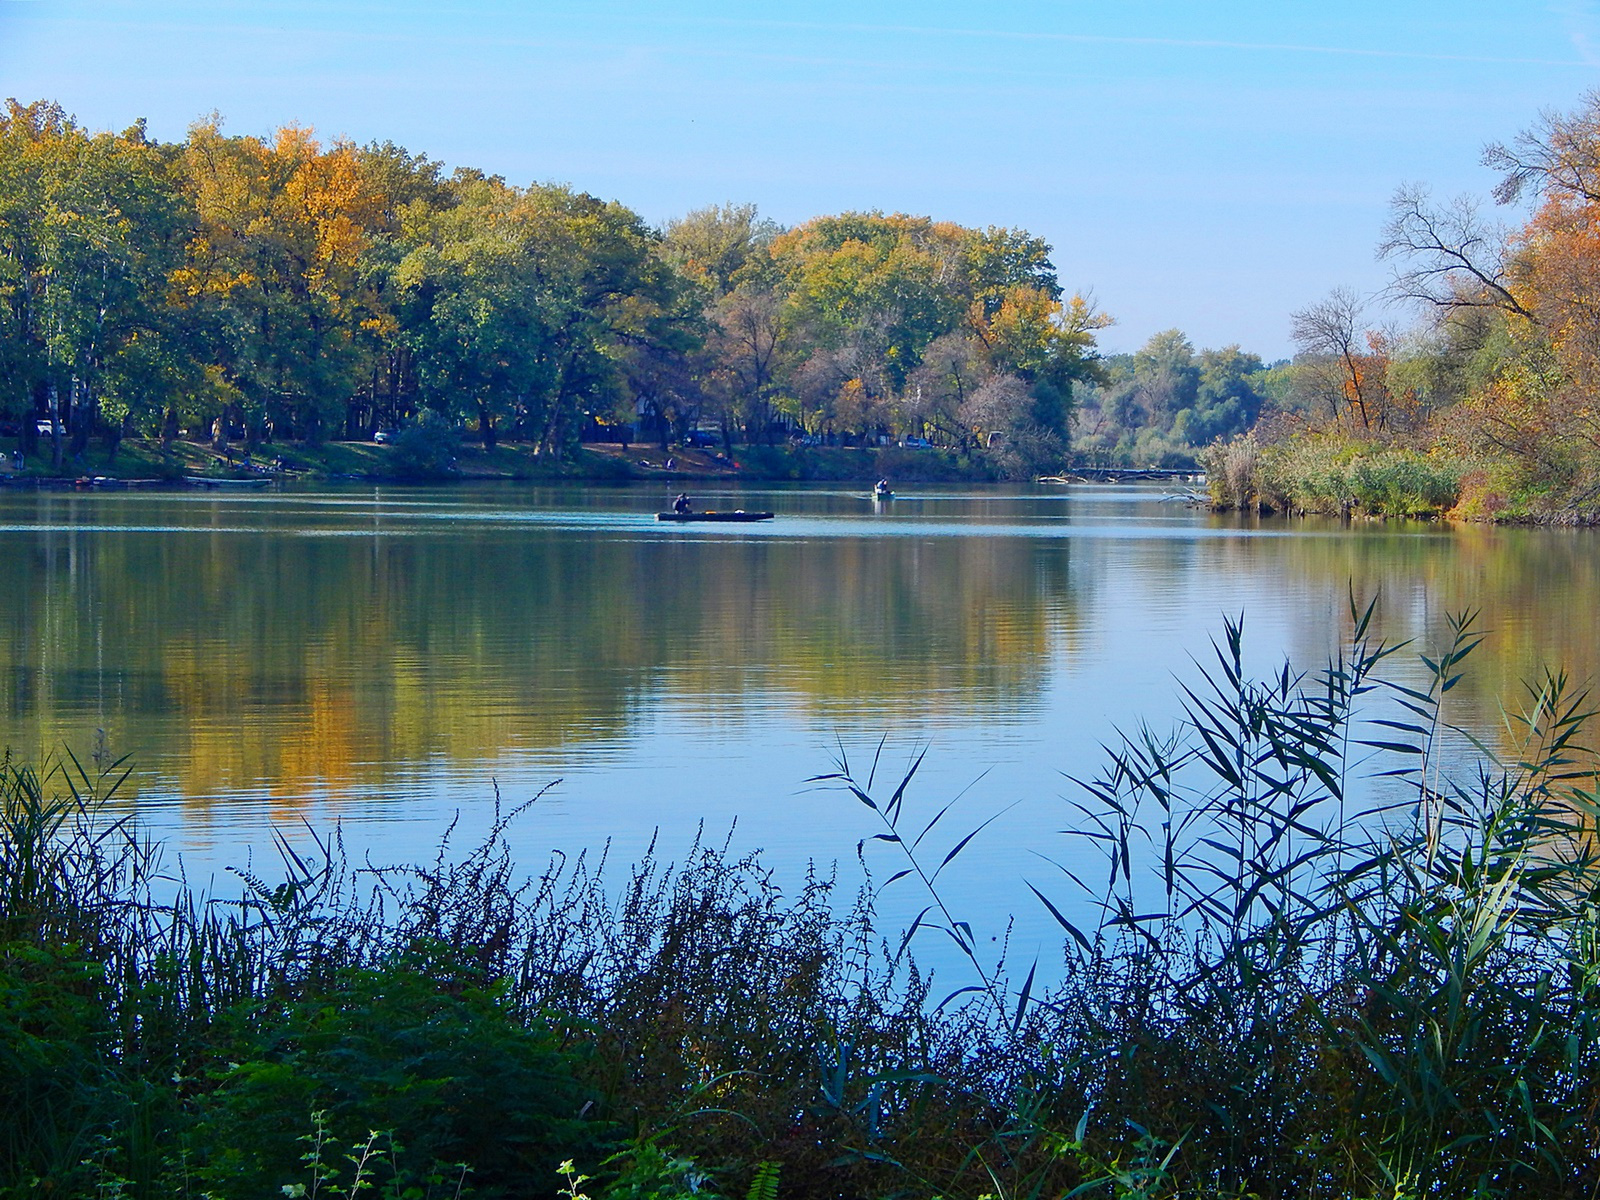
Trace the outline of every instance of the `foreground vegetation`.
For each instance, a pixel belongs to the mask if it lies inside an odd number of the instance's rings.
[[[309,854],[280,843],[280,870],[240,870],[237,897],[207,897],[169,873],[128,824],[109,821],[115,764],[5,765],[0,793],[0,1186],[8,1195],[307,1195],[650,1196],[1590,1196],[1600,1181],[1600,895],[1592,837],[1600,812],[1581,735],[1589,710],[1560,676],[1543,679],[1511,720],[1512,752],[1448,783],[1445,702],[1476,639],[1465,620],[1416,688],[1386,678],[1396,658],[1366,636],[1370,611],[1352,614],[1350,649],[1314,676],[1242,677],[1242,631],[1231,625],[1178,730],[1130,736],[1079,790],[1073,824],[1105,857],[1099,878],[1076,869],[1039,894],[1063,925],[1064,958],[1014,973],[981,957],[971,925],[939,899],[939,873],[956,868],[969,836],[914,812],[915,766],[886,789],[847,761],[820,781],[855,793],[892,887],[925,886],[929,906],[909,933],[878,931],[869,893],[852,902],[820,874],[785,892],[757,860],[702,846],[676,867],[648,858],[617,879],[599,861],[557,859],[524,878],[507,853],[505,812],[481,846],[458,850],[448,835],[431,862],[391,867],[352,864],[337,834]],[[946,937],[970,966],[971,984],[945,996],[906,956],[925,936]],[[1358,813],[1354,780],[1377,774],[1376,807]]]

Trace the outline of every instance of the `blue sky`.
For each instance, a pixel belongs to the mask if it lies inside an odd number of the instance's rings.
[[[1375,292],[1388,273],[1372,256],[1391,193],[1402,181],[1427,181],[1442,195],[1486,192],[1494,179],[1476,163],[1484,142],[1511,137],[1544,107],[1568,108],[1600,80],[1600,4],[1414,0],[1205,4],[1172,0],[979,4],[775,0],[765,6],[628,0],[442,3],[0,0],[0,95],[56,99],[91,128],[123,127],[144,115],[156,136],[178,139],[194,119],[217,109],[231,132],[263,133],[290,121],[359,140],[390,139],[450,164],[480,166],[517,182],[554,179],[631,205],[654,223],[710,202],[751,200],[783,224],[846,209],[904,210],[975,225],[1020,225],[1050,240],[1064,284],[1089,291],[1118,323],[1102,337],[1107,350],[1134,349],[1154,331],[1178,326],[1202,347],[1238,342],[1270,358],[1289,352],[1289,312],[1340,285]]]

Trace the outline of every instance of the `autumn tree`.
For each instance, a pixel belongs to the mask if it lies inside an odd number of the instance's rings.
[[[372,309],[360,326],[366,365],[361,387],[346,400],[345,437],[369,438],[381,427],[395,427],[418,414],[420,391],[412,348],[395,312],[400,301],[395,272],[409,249],[405,236],[407,221],[418,225],[427,213],[452,207],[457,198],[439,163],[387,141],[370,143],[357,151],[357,164],[366,192],[378,201],[377,217],[361,256],[361,270],[372,296]]]
[[[976,308],[976,321],[991,321],[1017,289],[1043,294],[1049,301],[1060,301],[1062,293],[1051,258],[1051,249],[1045,241],[1022,230],[992,226],[980,231],[965,231],[961,241],[960,259],[964,277],[961,282]]]
[[[687,276],[705,288],[713,302],[733,291],[742,282],[750,282],[771,274],[769,250],[772,242],[782,231],[776,223],[760,217],[756,205],[728,203],[695,210],[678,219],[667,222],[663,237],[663,255]]]
[[[747,279],[717,300],[712,309],[706,368],[707,394],[726,443],[731,446],[735,427],[742,427],[753,440],[769,440],[780,391],[788,381],[795,362],[798,334],[795,318],[781,292],[767,279]]]
[[[361,170],[356,147],[341,141],[324,150],[308,129],[286,126],[269,139],[224,136],[217,118],[193,126],[185,147],[186,184],[200,223],[185,264],[174,276],[175,292],[209,364],[211,401],[227,421],[244,425],[247,441],[275,427],[314,441],[339,424],[339,408],[367,373],[361,332],[366,322],[381,322],[379,301],[362,269],[362,254],[382,214],[383,202]]]
[[[924,351],[921,362],[908,379],[901,407],[911,431],[919,435],[930,429],[962,450],[968,449],[973,439],[973,427],[962,416],[963,410],[975,391],[987,381],[992,372],[988,349],[969,328],[960,328],[940,335]]]
[[[1304,377],[1325,410],[1328,421],[1370,434],[1385,429],[1393,408],[1387,387],[1388,360],[1382,340],[1363,325],[1365,303],[1350,290],[1341,288],[1332,290],[1327,297],[1292,314],[1292,337],[1300,353]]]
[[[900,214],[850,213],[813,220],[778,237],[772,245],[773,257],[786,276],[790,306],[812,342],[821,350],[848,349],[873,356],[882,367],[886,387],[898,390],[918,363],[923,349],[937,336],[955,327],[966,307],[960,289],[951,285],[958,279],[965,232],[958,226]]]
[[[1462,411],[1451,415],[1447,437],[1479,452],[1501,455],[1520,465],[1544,492],[1582,494],[1590,477],[1600,479],[1600,422],[1592,398],[1600,388],[1600,173],[1600,92],[1591,92],[1571,112],[1547,111],[1511,142],[1488,145],[1482,161],[1501,175],[1493,196],[1501,205],[1530,204],[1531,215],[1519,230],[1482,218],[1477,202],[1467,197],[1440,206],[1419,186],[1399,191],[1381,252],[1397,262],[1393,291],[1435,313],[1434,340],[1439,349],[1431,373],[1438,389],[1466,399]]]
[[[1528,201],[1534,210],[1528,222],[1508,240],[1506,254],[1509,289],[1518,303],[1506,319],[1500,367],[1474,404],[1478,434],[1507,451],[1541,490],[1566,497],[1565,503],[1591,506],[1600,490],[1600,358],[1600,92],[1590,92],[1571,113],[1549,111],[1509,143],[1488,146],[1483,162],[1502,174],[1494,196],[1502,205]]]
[[[981,362],[980,374],[999,373],[1019,378],[1030,394],[1029,421],[1065,440],[1075,384],[1095,375],[1094,333],[1107,323],[1082,296],[1064,304],[1047,243],[1023,231],[999,227],[977,230],[902,214],[848,213],[809,222],[775,239],[772,252],[788,290],[788,307],[809,346],[802,381],[838,380],[830,397],[813,385],[814,399],[835,422],[861,433],[893,427],[914,433],[930,421],[942,430],[966,398],[960,377]],[[955,376],[940,368],[922,370],[930,348],[937,344],[948,367],[950,350],[959,348],[968,365]]]
[[[1064,441],[1069,437],[1074,385],[1100,378],[1094,339],[1095,332],[1111,323],[1082,296],[1075,296],[1064,306],[1051,289],[1018,284],[1004,290],[992,315],[984,317],[977,303],[970,314],[971,329],[988,350],[996,370],[1016,375],[1027,384],[1033,401],[1031,420]]]
[[[1034,418],[1034,396],[1027,382],[1015,374],[996,372],[988,377],[962,405],[959,414],[964,423],[977,433],[989,459],[1004,477],[1025,480],[1044,471],[1058,470],[1065,457],[1066,443],[1055,432],[1039,424]]]

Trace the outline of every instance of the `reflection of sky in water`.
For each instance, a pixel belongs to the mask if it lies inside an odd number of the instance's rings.
[[[668,493],[652,487],[378,489],[228,496],[190,493],[0,497],[0,552],[32,564],[19,586],[67,598],[0,623],[14,685],[0,727],[25,754],[31,739],[81,745],[104,723],[136,764],[140,816],[200,873],[270,852],[269,828],[341,821],[352,852],[382,862],[423,856],[459,811],[458,845],[487,826],[495,789],[512,805],[561,780],[512,827],[524,866],[537,870],[549,852],[612,844],[612,860],[632,860],[657,836],[666,854],[680,854],[702,825],[709,840],[759,848],[792,881],[808,858],[853,867],[858,842],[878,830],[869,811],[842,792],[804,783],[831,770],[841,742],[858,768],[885,738],[880,787],[928,745],[911,804],[926,815],[961,795],[945,825],[952,837],[1005,810],[946,873],[954,908],[996,936],[1014,911],[1021,957],[1056,938],[1023,877],[1059,894],[1069,888],[1045,857],[1094,874],[1083,844],[1058,834],[1079,819],[1065,798],[1103,763],[1102,745],[1143,718],[1162,729],[1176,711],[1176,678],[1194,680],[1225,615],[1246,614],[1247,666],[1265,674],[1287,655],[1314,668],[1347,628],[1347,591],[1380,592],[1390,637],[1438,636],[1447,613],[1470,601],[1494,606],[1486,621],[1524,635],[1491,678],[1498,684],[1563,642],[1528,640],[1542,619],[1516,581],[1571,544],[1534,532],[1231,522],[1160,500],[1161,488],[915,489],[880,507],[850,488],[705,488],[686,483],[700,508],[774,509],[781,519],[761,526],[685,530],[653,522]],[[238,765],[211,768],[227,785],[196,789],[194,756],[236,743],[258,747],[240,761],[279,764],[279,778],[238,778]],[[196,579],[98,577],[93,556],[137,544],[139,569],[193,571]],[[302,606],[252,665],[245,634],[275,596]],[[112,627],[144,640],[174,636],[181,652],[125,664]],[[542,604],[613,606],[589,624],[539,620]],[[250,700],[205,694],[223,665],[249,679]],[[282,576],[244,600],[219,572],[256,570]],[[364,690],[363,673],[380,675],[385,712],[342,712]],[[181,710],[139,710],[142,698],[181,692]],[[1491,717],[1493,693],[1462,697],[1473,720]],[[343,755],[337,777],[317,774],[318,750]],[[546,553],[557,578],[517,580]],[[1545,588],[1543,622],[1573,597]],[[868,849],[880,880],[896,868],[877,844]],[[301,773],[288,770],[286,742],[305,743]],[[921,906],[907,890],[889,908],[904,917]],[[165,606],[142,634],[140,605]],[[333,692],[321,710],[306,697],[320,686]],[[251,548],[214,561],[207,546]],[[190,626],[184,606],[211,606]]]

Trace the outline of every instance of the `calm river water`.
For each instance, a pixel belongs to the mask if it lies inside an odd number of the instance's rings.
[[[680,853],[700,826],[796,876],[807,859],[852,864],[872,815],[846,795],[806,784],[844,753],[864,765],[881,741],[889,775],[929,748],[911,802],[928,812],[960,795],[953,830],[1006,810],[951,867],[951,894],[997,930],[1007,909],[1022,911],[1022,938],[1050,937],[1019,881],[1053,877],[1039,855],[1067,859],[1084,851],[1057,832],[1073,823],[1071,775],[1092,774],[1117,729],[1171,718],[1179,679],[1192,680],[1226,614],[1244,614],[1250,661],[1262,672],[1288,658],[1315,668],[1347,628],[1347,591],[1379,596],[1384,635],[1436,642],[1450,613],[1472,605],[1491,634],[1460,690],[1456,718],[1486,733],[1521,679],[1548,662],[1590,679],[1600,656],[1600,533],[1578,531],[1291,523],[1220,518],[1164,500],[1161,487],[910,488],[886,505],[845,487],[698,489],[701,506],[775,509],[780,519],[760,526],[667,527],[651,518],[667,499],[659,487],[371,487],[261,492],[0,492],[0,741],[29,758],[66,746],[86,757],[98,738],[135,764],[127,800],[196,874],[270,854],[270,829],[342,822],[349,845],[382,861],[426,856],[454,813],[469,832],[483,828],[498,794],[513,803],[561,781],[513,827],[513,837],[530,870],[550,852],[613,844],[612,857],[636,857],[658,831],[668,853]]]

